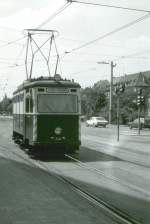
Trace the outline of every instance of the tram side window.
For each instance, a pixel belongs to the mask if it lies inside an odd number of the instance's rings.
[[[26,89],[26,94],[25,105],[25,109],[26,113],[32,113],[33,111],[33,96],[32,89]]]
[[[31,97],[30,102],[30,112],[33,112],[33,99]]]
[[[27,97],[26,100],[26,113],[32,113],[33,111],[33,101],[32,97]]]
[[[30,98],[26,98],[26,113],[30,113],[29,112],[30,105],[28,104],[30,104],[29,99]]]
[[[33,102],[32,98],[27,97],[26,100],[26,113],[32,113],[33,111]]]

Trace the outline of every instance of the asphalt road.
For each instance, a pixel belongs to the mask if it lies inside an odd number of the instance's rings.
[[[149,213],[150,203],[150,130],[142,130],[140,136],[138,134],[138,130],[136,129],[131,130],[127,127],[123,126],[120,127],[120,140],[121,141],[117,142],[117,126],[110,126],[106,128],[98,128],[86,127],[85,124],[82,124],[82,143],[83,149],[91,154],[91,161],[86,162],[91,166],[101,170],[105,175],[113,177],[117,181],[107,181],[103,178],[104,183],[101,181],[99,189],[100,193],[98,193],[104,200],[108,201],[117,207],[134,217],[142,223],[150,223],[150,217]],[[86,159],[82,155],[80,160],[86,161]],[[96,159],[94,160],[94,154]],[[85,155],[89,158],[87,154]]]
[[[90,224],[94,223],[111,224],[116,224],[116,221],[102,209],[101,209],[77,193],[66,183],[57,178],[53,173],[53,171],[46,172],[34,165],[37,161],[30,159],[28,155],[12,142],[11,138],[12,124],[10,120],[0,120],[0,191],[0,223],[5,224],[44,224],[53,223],[60,224],[58,223],[73,224]],[[62,164],[64,160],[56,161]],[[48,163],[54,162],[52,161]]]
[[[117,158],[143,166],[148,167],[150,168],[150,130],[146,129],[141,131],[141,135],[138,135],[138,131],[139,130],[135,129],[130,130],[129,128],[125,126],[121,126],[120,129],[120,140],[118,143],[117,138],[117,127],[115,126],[110,126],[106,128],[93,128],[91,127],[87,128],[84,123],[82,126],[82,145],[103,153],[117,157]]]
[[[146,130],[141,131],[141,136],[137,136],[137,130],[130,130],[126,127],[121,127],[120,143],[116,142],[116,127],[112,126],[107,128],[88,128],[83,124],[81,129],[82,133],[82,146],[78,155],[78,159],[84,163],[88,168],[80,166],[77,162],[70,161],[65,159],[58,160],[54,160],[50,158],[44,161],[40,161],[50,173],[58,173],[69,179],[73,183],[84,189],[124,212],[135,219],[142,224],[150,224],[150,216],[149,212],[150,204],[150,132]],[[0,120],[1,129],[0,130],[0,159],[2,164],[0,174],[5,180],[6,189],[0,187],[0,196],[4,198],[0,203],[0,207],[4,205],[4,209],[0,211],[5,223],[9,223],[9,214],[12,214],[13,219],[13,223],[46,223],[49,218],[49,223],[109,223],[114,223],[109,216],[99,209],[95,207],[74,192],[69,188],[54,178],[49,177],[39,169],[32,167],[28,161],[28,155],[21,151],[18,146],[13,143],[11,139],[12,126],[10,121],[6,120]],[[22,207],[26,211],[28,218],[26,222],[23,212],[19,216],[17,210]],[[11,196],[6,194],[12,189],[13,201],[9,203]],[[51,194],[55,203],[54,209],[52,209]],[[18,153],[27,160],[23,160],[14,154]],[[92,167],[100,171],[99,173],[88,169]],[[33,211],[33,216],[30,207],[36,207]],[[8,150],[4,150],[3,146],[5,146]],[[22,199],[26,203],[21,203]],[[12,180],[7,184],[9,179]],[[43,221],[39,217],[43,217]],[[68,211],[66,216],[65,211]],[[19,194],[15,193],[21,191]]]

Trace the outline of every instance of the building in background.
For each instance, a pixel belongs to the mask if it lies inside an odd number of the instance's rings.
[[[147,105],[145,113],[145,115],[150,117],[150,71],[147,71],[143,72],[132,74],[127,75],[126,73],[125,75],[118,77],[114,77],[113,80],[113,86],[116,86],[121,84],[125,84],[125,88],[135,88],[135,89],[139,88],[143,90],[145,99]]]

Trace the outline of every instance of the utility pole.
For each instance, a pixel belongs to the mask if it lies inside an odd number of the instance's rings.
[[[115,91],[117,96],[117,141],[119,141],[120,131],[120,96],[125,90],[125,84],[120,84],[115,87]]]
[[[138,135],[140,135],[141,124],[140,117],[140,109],[141,109],[139,104],[138,109]]]
[[[113,88],[113,68],[116,67],[116,64],[113,63],[113,61],[109,62],[101,61],[96,63],[101,64],[110,64],[111,66],[111,70],[110,83],[109,98],[109,124],[113,123],[112,122],[112,102]]]
[[[109,103],[109,124],[113,123],[112,122],[112,102],[113,88],[113,68],[117,65],[113,63],[113,62],[112,60],[110,66],[111,64],[111,71],[110,84],[110,88]]]
[[[119,122],[120,116],[120,97],[118,94],[117,99],[117,141],[119,141],[120,132],[119,128],[120,130],[120,120]]]

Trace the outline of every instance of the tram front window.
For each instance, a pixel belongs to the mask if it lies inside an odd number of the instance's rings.
[[[41,94],[39,95],[38,96],[38,112],[41,113],[77,113],[78,111],[77,100],[77,96],[73,95],[63,95],[55,94],[51,95],[47,94]]]

